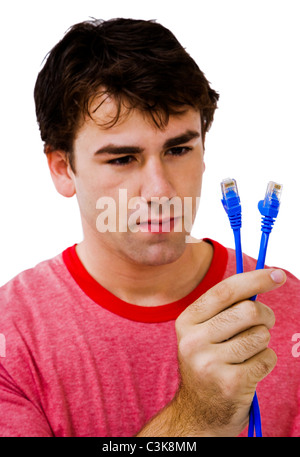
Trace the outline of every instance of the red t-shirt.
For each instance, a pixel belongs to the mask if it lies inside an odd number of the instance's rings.
[[[219,281],[235,273],[235,254],[212,240],[214,256],[209,270],[202,282],[187,296],[173,303],[152,307],[142,307],[124,302],[105,289],[90,276],[81,263],[73,246],[55,257],[19,274],[0,289],[0,333],[5,350],[0,351],[0,436],[133,436],[161,409],[172,399],[178,386],[177,355],[177,343],[174,325],[176,317],[193,301]],[[275,311],[276,323],[271,332],[272,336],[270,345],[278,354],[278,361],[274,371],[258,384],[257,392],[261,411],[263,436],[300,436],[300,360],[297,356],[293,336],[300,332],[300,314],[299,305],[300,289],[299,280],[288,273],[287,283],[278,290],[264,294],[262,301]],[[255,269],[255,260],[244,255],[244,271]],[[246,428],[242,436],[248,435]]]

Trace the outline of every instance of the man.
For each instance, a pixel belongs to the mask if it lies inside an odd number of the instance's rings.
[[[255,261],[245,255],[245,274],[235,275],[234,252],[209,239],[193,243],[189,236],[203,182],[205,136],[211,124],[218,97],[197,65],[168,30],[153,21],[118,19],[109,21],[91,21],[75,25],[51,51],[38,77],[35,88],[36,111],[50,171],[57,191],[65,197],[77,196],[85,239],[55,257],[19,275],[1,288],[1,332],[6,337],[6,357],[1,359],[0,382],[0,435],[7,436],[235,436],[246,435],[250,406],[257,387],[265,436],[294,436],[300,432],[300,418],[298,410],[299,376],[292,377],[299,368],[291,354],[291,337],[297,332],[299,283],[291,274],[273,268],[255,272]],[[247,298],[264,293],[264,303]],[[270,339],[275,351],[268,347]]]

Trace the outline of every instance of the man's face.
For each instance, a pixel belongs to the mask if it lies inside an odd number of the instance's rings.
[[[138,110],[133,109],[114,126],[108,129],[99,126],[115,112],[115,103],[108,99],[96,112],[92,119],[87,118],[77,133],[74,144],[76,175],[72,174],[82,219],[85,240],[90,240],[110,253],[131,263],[143,265],[161,265],[176,261],[183,253],[186,248],[186,236],[191,231],[185,227],[194,220],[196,212],[196,198],[200,196],[204,166],[200,116],[199,112],[190,108],[183,114],[171,116],[168,125],[163,129],[157,128],[149,118]],[[103,214],[106,214],[107,231],[103,231],[100,226],[104,224]],[[184,197],[190,197],[192,208],[184,202]]]

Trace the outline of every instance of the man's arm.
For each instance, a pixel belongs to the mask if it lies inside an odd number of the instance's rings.
[[[280,287],[286,281],[286,275],[280,270],[265,269],[233,276],[216,285],[185,310],[176,320],[176,328],[178,343],[178,357],[181,379],[180,386],[173,400],[142,429],[137,436],[238,436],[246,426],[248,422],[249,411],[257,384],[275,367],[277,356],[268,346],[270,338],[269,330],[275,323],[274,315],[271,309],[258,301],[252,301],[248,298]]]
[[[21,391],[15,384],[13,380],[1,364],[0,365],[0,437],[49,437],[54,436],[46,419],[46,418],[40,409],[31,402]]]

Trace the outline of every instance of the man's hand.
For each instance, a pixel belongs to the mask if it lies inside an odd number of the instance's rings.
[[[249,297],[276,289],[285,283],[286,275],[282,270],[264,269],[232,276],[213,287],[187,308],[176,320],[176,329],[178,341],[178,356],[181,381],[180,386],[173,400],[146,424],[137,436],[175,437],[202,436],[238,436],[248,423],[249,411],[257,384],[274,368],[277,358],[275,353],[267,347],[270,339],[269,329],[275,324],[274,311],[258,301],[250,301]]]
[[[270,338],[269,329],[275,324],[275,318],[272,310],[258,301],[252,301],[248,298],[274,289],[285,283],[286,275],[280,270],[265,269],[232,276],[213,287],[185,310],[176,320],[176,329],[178,341],[178,354],[181,379],[181,384],[176,396],[169,407],[174,428],[174,433],[177,426],[176,436],[236,436],[244,429],[248,422],[249,410],[257,384],[274,368],[277,359],[275,353],[268,346]]]

